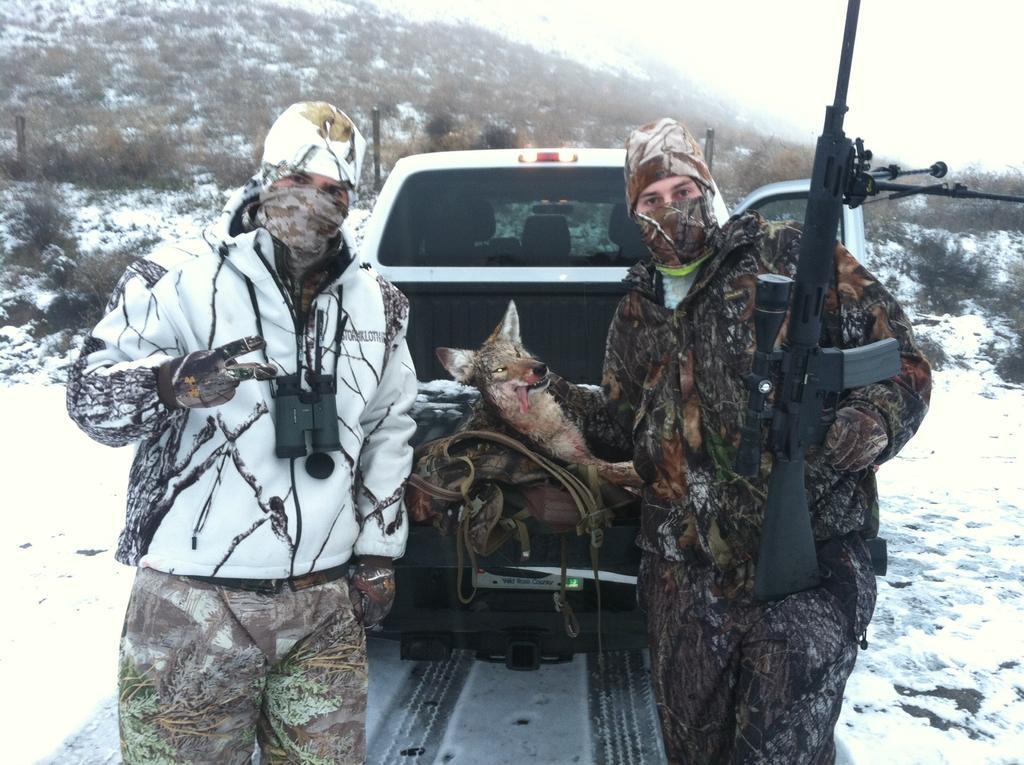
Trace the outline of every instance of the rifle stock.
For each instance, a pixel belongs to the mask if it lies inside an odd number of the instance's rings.
[[[771,475],[768,497],[761,533],[761,548],[755,576],[754,595],[759,601],[774,600],[818,585],[819,577],[815,543],[810,525],[804,480],[804,461],[777,460]]]

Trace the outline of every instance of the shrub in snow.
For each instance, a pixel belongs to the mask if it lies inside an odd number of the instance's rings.
[[[54,247],[64,255],[73,258],[76,252],[76,240],[70,228],[67,202],[58,187],[48,184],[31,184],[24,187],[19,206],[12,206],[8,229],[11,238],[10,261],[14,264],[38,271],[45,269],[44,254],[49,251],[52,257]]]
[[[982,299],[993,296],[993,271],[990,265],[983,257],[969,251],[960,240],[924,234],[913,250],[911,265],[913,274],[920,287],[920,299],[927,308],[936,313],[958,314],[964,301]]]

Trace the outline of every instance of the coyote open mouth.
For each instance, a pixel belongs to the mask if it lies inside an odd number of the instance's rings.
[[[548,386],[550,382],[550,376],[546,374],[544,377],[535,383],[517,387],[516,392],[520,406],[520,411],[524,414],[529,411],[529,394],[532,392],[545,390]]]

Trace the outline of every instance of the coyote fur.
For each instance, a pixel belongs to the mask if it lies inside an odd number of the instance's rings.
[[[520,334],[520,321],[514,301],[510,302],[504,317],[484,343],[476,351],[438,347],[435,352],[441,363],[456,381],[478,388],[481,398],[463,429],[503,431],[527,442],[543,455],[571,464],[594,465],[599,475],[611,483],[622,486],[640,486],[641,482],[630,461],[612,462],[595,456],[590,445],[615,444],[614,430],[605,411],[604,397],[600,391],[573,384],[552,373],[547,365],[524,348]],[[595,451],[609,448],[601,445]]]

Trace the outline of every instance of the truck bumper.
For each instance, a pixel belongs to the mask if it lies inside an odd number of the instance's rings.
[[[566,561],[581,587],[566,594],[579,624],[580,634],[574,638],[567,636],[563,615],[556,610],[553,590],[520,589],[513,587],[473,589],[473,572],[464,560],[462,583],[463,597],[473,596],[467,605],[458,598],[458,557],[453,538],[441,535],[434,527],[412,526],[406,555],[396,562],[396,603],[377,636],[401,642],[401,658],[420,661],[446,660],[454,649],[472,650],[479,660],[503,662],[511,669],[536,669],[543,663],[569,660],[574,654],[611,650],[638,650],[646,647],[645,618],[636,601],[635,578],[641,553],[635,545],[635,525],[606,528],[602,545],[597,554],[598,582],[593,580],[589,537],[566,536]],[[521,561],[517,544],[510,542],[493,555],[477,557],[477,568],[508,573],[521,569],[560,570],[562,547],[560,535],[537,535],[531,541],[530,561]]]

